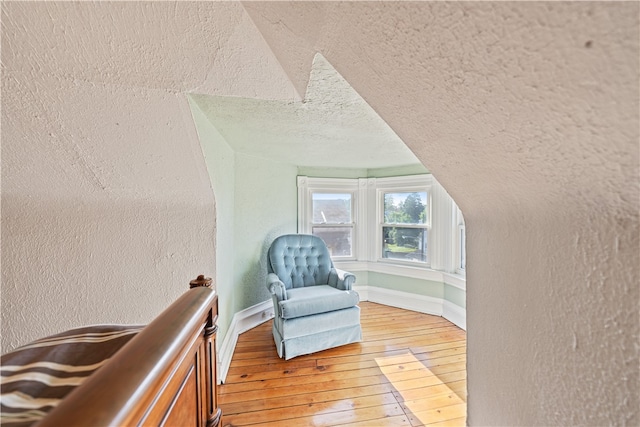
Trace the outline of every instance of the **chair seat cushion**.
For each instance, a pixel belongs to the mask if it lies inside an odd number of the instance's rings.
[[[359,301],[359,295],[354,291],[349,291],[339,290],[328,285],[320,285],[300,288],[287,289],[287,300],[279,302],[280,307],[281,317],[285,319],[290,319],[338,310],[355,306]]]

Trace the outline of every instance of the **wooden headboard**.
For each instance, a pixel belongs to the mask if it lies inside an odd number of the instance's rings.
[[[218,425],[221,419],[221,411],[218,407],[216,388],[216,324],[218,312],[216,292],[211,288],[211,280],[200,276],[191,283],[191,289],[184,294],[113,356],[108,362],[62,400],[58,406],[36,425],[40,427],[78,426],[120,426],[151,425],[212,427]]]

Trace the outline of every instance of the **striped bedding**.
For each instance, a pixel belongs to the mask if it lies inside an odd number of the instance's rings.
[[[22,427],[30,425],[41,419],[69,393],[85,379],[107,362],[117,351],[141,330],[144,326],[98,325],[75,329],[35,341],[1,357],[0,362],[0,424],[4,427]]]

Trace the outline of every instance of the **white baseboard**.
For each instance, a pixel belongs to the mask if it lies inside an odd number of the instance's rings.
[[[358,292],[362,301],[368,301],[423,313],[442,316],[443,310],[442,299],[378,287],[370,286],[354,286],[354,290]]]
[[[353,288],[359,293],[361,301],[369,301],[395,307],[444,317],[462,329],[466,331],[466,310],[444,299],[432,297],[372,286],[356,286]]]
[[[443,312],[442,316],[462,329],[466,331],[466,309],[459,306],[450,302],[451,301],[443,300]]]
[[[226,378],[239,335],[269,320],[274,317],[273,302],[269,299],[234,314],[230,326],[220,347],[218,354],[218,379],[222,384]]]
[[[466,330],[466,310],[448,301],[438,298],[426,296],[383,288],[370,286],[357,286],[353,288],[360,296],[360,301],[369,301],[390,306],[444,317],[462,329]],[[273,303],[270,299],[234,314],[232,321],[218,352],[218,380],[223,383],[226,378],[239,335],[269,320],[274,317]]]

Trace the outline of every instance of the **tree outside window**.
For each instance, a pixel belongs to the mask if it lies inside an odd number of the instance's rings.
[[[427,243],[428,239],[427,216],[427,192],[395,192],[393,193],[384,193],[383,231],[383,258],[397,259],[410,261],[427,262],[428,258]]]

